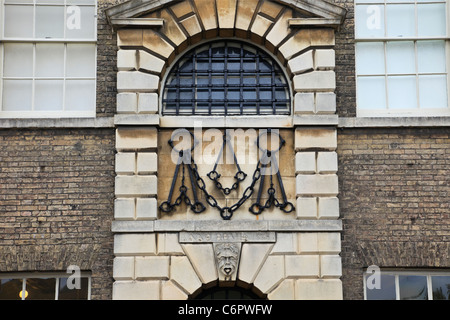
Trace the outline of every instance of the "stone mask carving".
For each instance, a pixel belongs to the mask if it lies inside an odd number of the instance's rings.
[[[239,244],[235,243],[220,243],[215,246],[215,251],[218,269],[225,277],[225,279],[229,279],[234,273],[237,269],[238,263],[239,258],[240,248]]]

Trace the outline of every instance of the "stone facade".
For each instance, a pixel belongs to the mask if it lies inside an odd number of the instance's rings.
[[[363,270],[370,265],[394,268],[449,269],[449,122],[447,118],[402,118],[394,119],[356,118],[354,31],[354,6],[353,1],[299,1],[244,0],[124,1],[100,0],[98,4],[97,115],[96,119],[1,119],[0,127],[0,272],[65,271],[70,263],[92,273],[92,299],[189,299],[214,286],[240,286],[268,299],[363,299]],[[287,142],[280,155],[283,180],[295,211],[287,214],[273,208],[256,217],[248,212],[255,194],[228,221],[224,221],[213,207],[197,215],[184,207],[169,215],[158,208],[166,198],[174,168],[167,140],[177,127],[194,128],[200,117],[164,117],[160,115],[160,96],[165,77],[173,64],[185,51],[205,41],[233,38],[255,44],[273,56],[286,71],[292,90],[292,117],[214,117],[202,122],[204,129],[277,128]],[[221,166],[225,185],[231,183],[235,167]],[[236,202],[238,196],[229,200],[216,193],[219,203]],[[212,165],[198,166],[204,178]],[[229,257],[233,262],[226,266],[222,259]],[[243,170],[251,174],[254,169],[252,165]],[[244,184],[236,194],[243,194]]]
[[[149,299],[187,298],[212,285],[238,285],[251,288],[262,295],[274,299],[342,299],[339,210],[336,148],[337,144],[336,122],[319,116],[336,114],[335,79],[334,27],[307,28],[298,29],[290,26],[290,19],[301,17],[304,21],[314,17],[342,20],[345,12],[338,7],[321,2],[314,8],[307,5],[289,7],[270,1],[208,1],[197,0],[166,4],[162,9],[150,2],[143,9],[139,3],[133,1],[107,10],[110,20],[118,29],[118,60],[116,135],[116,159],[115,220],[112,227],[115,232],[114,289],[113,298],[133,297],[133,293],[145,291]],[[263,46],[284,64],[291,80],[296,119],[293,124],[288,117],[280,122],[291,126],[290,130],[280,130],[287,146],[280,154],[281,172],[289,200],[297,206],[296,212],[290,215],[278,213],[276,209],[254,217],[248,212],[251,202],[240,207],[231,219],[246,221],[251,231],[244,229],[238,224],[218,224],[225,238],[232,231],[250,232],[250,239],[259,221],[294,221],[314,221],[312,229],[308,229],[308,224],[285,224],[291,227],[277,231],[277,223],[268,225],[268,232],[273,232],[275,238],[268,243],[237,242],[238,258],[233,274],[225,281],[214,259],[214,249],[219,245],[213,241],[187,244],[181,243],[177,233],[167,233],[175,227],[194,220],[194,230],[202,225],[204,233],[210,231],[204,222],[221,220],[214,207],[196,215],[184,204],[174,213],[161,212],[158,208],[168,195],[175,165],[167,142],[173,130],[162,130],[169,122],[171,127],[186,127],[186,122],[175,117],[167,122],[158,113],[158,105],[162,82],[173,61],[187,48],[218,37],[236,37]],[[172,252],[159,248],[158,238],[169,238],[177,250]],[[232,206],[239,198],[218,196],[222,205]],[[155,22],[145,28],[128,29],[125,24]],[[145,171],[139,169],[140,158],[145,157],[148,166],[155,168]],[[269,117],[265,117],[262,129],[278,125]],[[228,184],[233,177],[233,171],[225,171],[223,177]],[[206,179],[206,165],[199,165],[199,174]],[[232,120],[226,119],[221,127],[232,127]],[[303,125],[303,115],[309,115],[308,127]],[[237,190],[239,194],[246,190],[248,183]],[[154,27],[161,18],[163,22],[161,27]],[[250,265],[253,258],[260,262]],[[149,221],[145,226],[139,221]]]

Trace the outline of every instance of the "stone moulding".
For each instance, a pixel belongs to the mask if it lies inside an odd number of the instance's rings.
[[[222,232],[226,231],[237,232],[275,231],[284,232],[298,232],[302,231],[323,232],[329,231],[336,232],[342,231],[342,220],[295,220],[281,221],[277,220],[269,221],[247,221],[243,220],[229,221],[202,221],[184,221],[156,220],[154,221],[112,221],[112,232],[118,233],[137,232],[200,232],[204,231],[213,232]]]
[[[133,0],[126,2],[110,8],[106,10],[106,16],[110,24],[112,25],[123,22],[121,19],[131,19],[146,12],[154,11],[164,6],[181,2],[180,0],[151,0],[147,1],[141,0]],[[347,10],[331,3],[321,0],[284,0],[282,1],[278,0],[277,2],[303,11],[310,12],[324,19],[329,23],[336,24],[336,22],[342,23],[347,15]]]

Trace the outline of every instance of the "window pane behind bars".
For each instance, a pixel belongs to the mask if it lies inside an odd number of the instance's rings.
[[[163,101],[163,115],[200,115],[281,114],[285,115],[290,114],[290,96],[287,82],[280,68],[273,59],[263,52],[255,48],[237,42],[221,42],[210,44],[194,50],[185,55],[174,67],[166,82]]]

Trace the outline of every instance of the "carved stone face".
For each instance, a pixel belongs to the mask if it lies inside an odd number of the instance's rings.
[[[221,244],[217,246],[216,255],[219,269],[224,275],[229,276],[236,270],[239,252],[239,247],[235,244]]]

